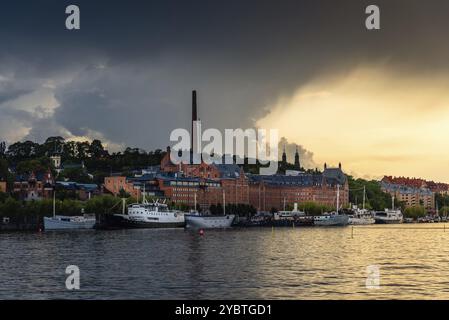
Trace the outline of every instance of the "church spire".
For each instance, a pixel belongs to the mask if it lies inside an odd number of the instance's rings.
[[[282,161],[284,164],[287,163],[286,151],[285,144],[283,148]]]
[[[298,147],[299,146],[296,146],[295,159],[295,168],[296,170],[300,170],[301,169],[299,156]]]

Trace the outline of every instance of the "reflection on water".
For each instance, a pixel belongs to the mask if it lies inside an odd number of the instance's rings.
[[[398,228],[391,226],[381,227],[356,227],[352,239],[351,228],[310,228],[260,229],[236,229],[224,231],[207,231],[203,237],[193,232],[180,230],[149,230],[91,231],[32,233],[0,233],[0,298],[5,299],[174,299],[420,299],[449,299],[449,230],[445,232],[442,224],[434,224],[438,229],[426,229],[429,225],[403,225]],[[68,291],[65,287],[65,268],[69,265],[77,265],[81,272],[81,291]],[[379,267],[379,287],[367,288],[368,266]]]

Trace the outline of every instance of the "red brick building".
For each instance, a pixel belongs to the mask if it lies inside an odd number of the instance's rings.
[[[130,181],[127,177],[123,176],[111,176],[105,178],[104,183],[104,187],[105,191],[109,192],[115,196],[118,196],[122,190],[127,193],[131,196],[135,198],[141,198],[141,193],[140,188],[135,188],[133,181]]]
[[[339,188],[340,197],[339,202],[341,206],[346,206],[349,202],[349,186],[346,177],[340,168],[328,168],[322,173],[302,173],[296,176],[277,175],[269,176],[259,176],[255,175],[250,177],[250,203],[259,211],[269,211],[273,208],[277,210],[282,210],[285,202],[285,206],[293,205],[294,203],[313,202],[334,207],[336,207],[337,201],[337,184]]]
[[[28,175],[20,175],[16,176],[13,186],[13,193],[17,195],[20,199],[28,201],[35,200],[47,199],[52,198],[53,188],[55,181],[50,169],[46,171],[48,172],[35,174],[34,172]]]
[[[175,203],[183,203],[193,207],[196,193],[197,203],[204,208],[208,208],[213,204],[223,204],[223,196],[227,204],[249,204],[249,186],[248,179],[242,168],[235,164],[227,165],[207,164],[203,162],[201,164],[193,165],[187,164],[173,165],[169,158],[170,150],[168,149],[166,154],[161,161],[161,171],[163,174],[157,177],[161,191]]]
[[[338,168],[330,168],[321,173],[311,174],[306,172],[296,176],[275,175],[271,176],[245,175],[237,165],[211,165],[208,171],[204,165],[198,165],[198,176],[157,177],[160,190],[175,203],[182,203],[193,207],[196,193],[197,201],[203,208],[207,208],[212,204],[223,203],[223,192],[227,203],[238,204],[250,204],[260,211],[269,211],[273,208],[281,210],[284,204],[289,205],[304,202],[314,202],[335,207],[337,202],[337,185],[340,185],[340,206],[346,206],[349,202],[349,187],[345,174]],[[215,178],[204,178],[201,173],[207,172]]]
[[[276,175],[266,176],[245,174],[242,168],[235,164],[223,165],[201,163],[197,165],[184,164],[174,165],[170,160],[168,151],[161,161],[160,172],[139,178],[109,177],[105,178],[105,189],[116,195],[122,190],[137,198],[141,198],[142,182],[146,185],[146,190],[152,189],[160,191],[162,195],[168,198],[176,204],[185,204],[193,208],[196,194],[196,201],[202,208],[207,209],[213,204],[222,204],[224,196],[227,204],[250,204],[260,211],[269,211],[273,208],[280,210],[285,205],[291,205],[304,202],[314,202],[335,207],[337,200],[337,184],[340,189],[340,203],[342,207],[349,203],[349,188],[347,179],[340,166],[336,168],[325,168],[324,173],[307,173],[301,172],[296,175]]]

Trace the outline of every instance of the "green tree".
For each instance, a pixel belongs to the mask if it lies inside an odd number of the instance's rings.
[[[66,180],[82,183],[92,183],[92,179],[91,178],[83,168],[67,168],[62,171],[59,176],[59,179],[68,179]]]
[[[20,215],[21,211],[21,203],[17,200],[11,197],[8,197],[4,202],[0,203],[0,216],[16,217]]]
[[[0,158],[0,182],[3,178],[3,180],[6,180],[8,176],[8,163],[6,159]]]
[[[53,137],[48,137],[44,143],[39,147],[40,152],[39,152],[41,156],[50,156],[55,153],[62,153],[64,149],[65,145],[65,139],[60,136],[57,136]]]
[[[424,207],[420,205],[421,206],[417,206],[409,207],[405,208],[404,212],[404,216],[408,218],[411,218],[416,219],[420,217],[422,217],[426,215],[426,211]]]
[[[7,193],[1,192],[0,193],[0,203],[4,203],[8,197],[9,197]]]
[[[439,209],[439,214],[444,216],[448,216],[449,212],[449,206],[444,206]]]
[[[354,204],[356,204],[360,207],[362,206],[363,198],[363,188],[365,187],[366,192],[365,205],[366,208],[376,210],[383,210],[386,208],[392,208],[392,196],[388,193],[382,191],[380,182],[373,180],[369,181],[364,179],[355,179],[351,176],[347,176],[350,191],[349,194],[349,201]],[[395,207],[403,209],[405,208],[405,203],[401,202],[396,199],[395,202]]]
[[[29,174],[33,172],[37,174],[38,173],[43,173],[47,171],[51,166],[50,159],[47,157],[39,157],[41,158],[36,158],[27,160],[19,161],[16,167],[16,172],[19,174]]]
[[[88,213],[104,214],[121,213],[122,209],[121,202],[123,201],[119,198],[115,197],[111,195],[103,195],[101,196],[97,196],[92,198],[86,202],[85,208],[85,212]]]
[[[436,204],[440,209],[446,206],[448,206],[449,208],[449,195],[436,193],[435,196],[435,200]]]
[[[32,158],[37,156],[40,145],[37,143],[30,141],[27,141],[23,142],[17,142],[9,146],[6,155],[11,158],[15,161],[19,161]]]
[[[96,158],[100,158],[106,155],[104,148],[101,141],[96,139],[92,141],[89,148],[89,152],[92,157]]]
[[[64,147],[63,152],[62,158],[64,161],[69,160],[73,160],[78,159],[78,147],[77,142],[73,141],[70,141],[66,142]]]
[[[77,155],[78,159],[82,160],[86,159],[90,157],[90,146],[89,142],[85,141],[83,142],[76,142],[77,148]]]
[[[6,148],[6,143],[7,142],[3,141],[1,142],[0,143],[0,158],[4,158],[6,156],[7,146]]]

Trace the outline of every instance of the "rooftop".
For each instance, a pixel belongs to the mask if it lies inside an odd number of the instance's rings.
[[[382,188],[390,192],[398,192],[401,194],[417,194],[431,196],[433,192],[429,189],[425,187],[419,187],[419,188],[401,185],[386,182],[382,180],[381,183]]]

